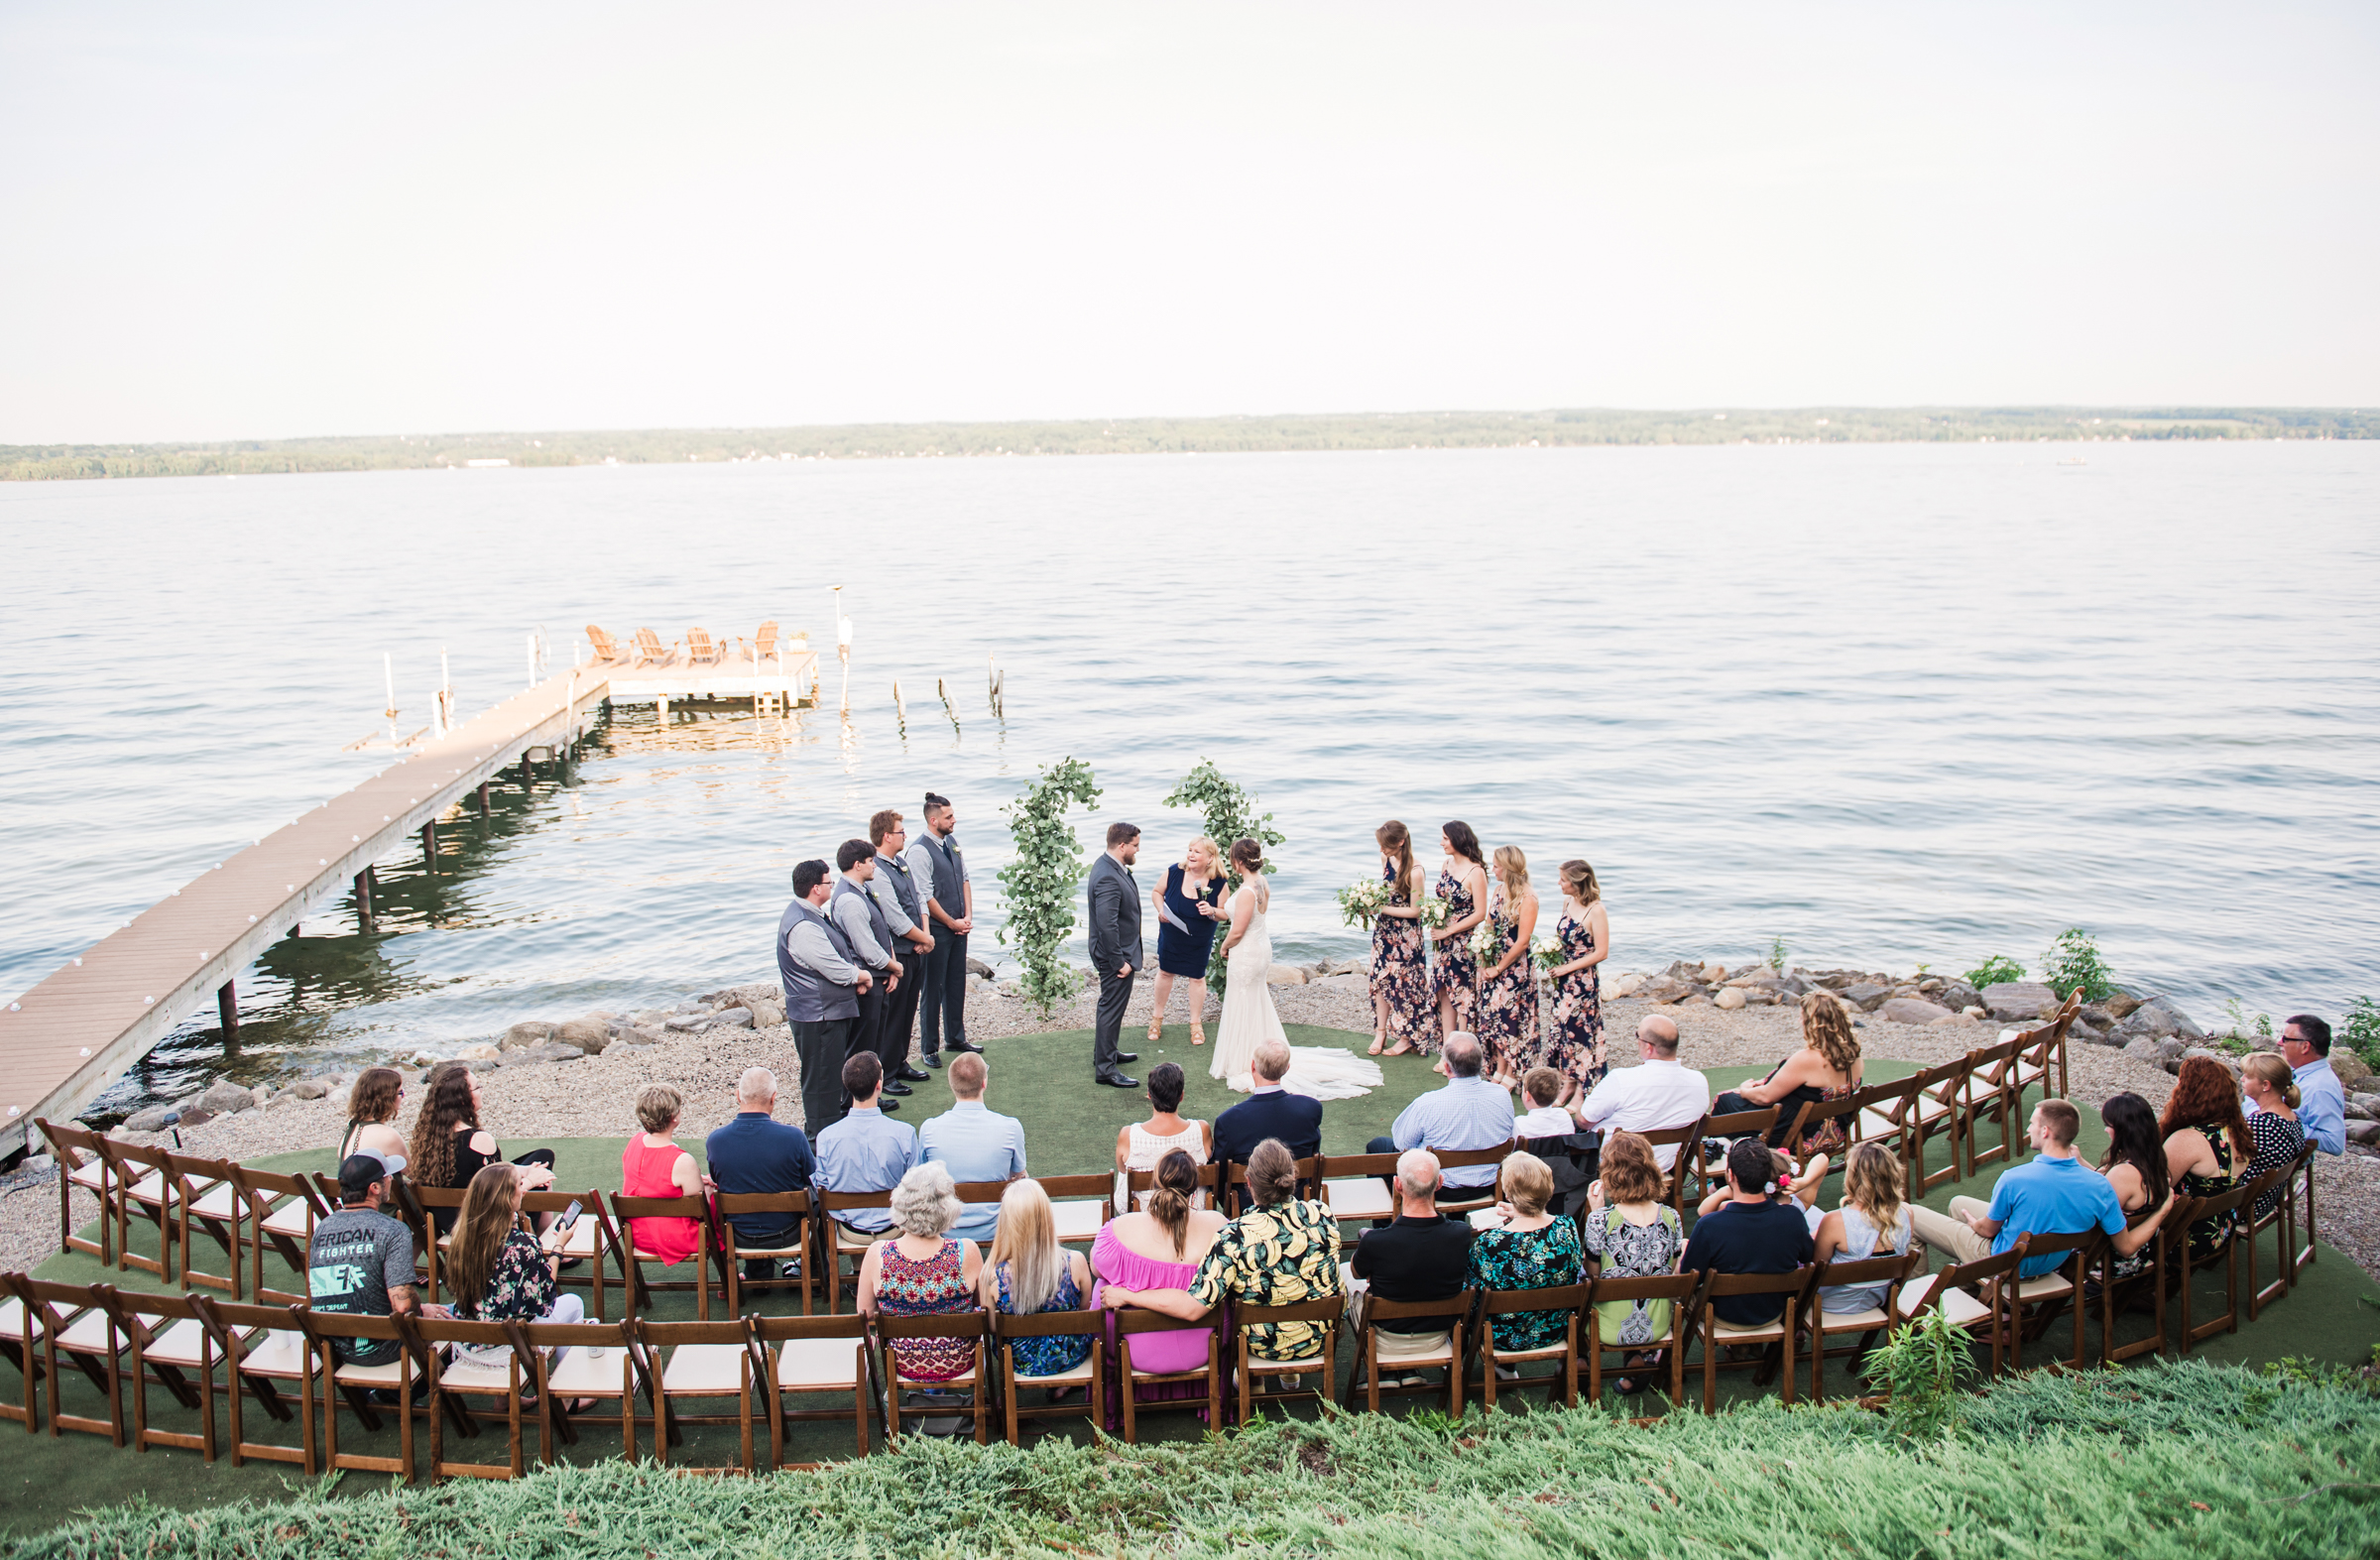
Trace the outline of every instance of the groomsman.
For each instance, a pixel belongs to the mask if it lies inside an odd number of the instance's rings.
[[[924,830],[906,853],[914,880],[927,896],[924,905],[934,945],[927,956],[919,1013],[919,1047],[927,1067],[942,1067],[941,1051],[964,1052],[980,1050],[965,1038],[964,1009],[968,934],[972,930],[973,897],[964,857],[954,840],[955,814],[950,799],[929,791],[924,797]]]
[[[799,863],[791,873],[795,897],[782,915],[776,941],[776,955],[790,1027],[799,1058],[805,1134],[813,1140],[846,1113],[841,1074],[857,1016],[859,994],[873,985],[871,975],[858,964],[854,944],[824,910],[830,897],[829,868],[822,859]]]
[[[1095,1082],[1116,1088],[1137,1088],[1138,1081],[1121,1072],[1121,1065],[1138,1060],[1136,1054],[1119,1049],[1122,1025],[1135,975],[1145,961],[1136,882],[1130,870],[1136,859],[1140,830],[1128,822],[1117,822],[1107,832],[1107,851],[1092,864],[1087,891],[1089,953],[1101,983],[1096,1018],[1094,1058]]]
[[[828,913],[851,941],[860,964],[875,976],[870,989],[861,992],[849,1053],[867,1051],[880,1054],[886,1014],[900,973],[890,927],[867,888],[874,875],[875,849],[868,841],[848,840],[838,850],[836,861],[842,876],[832,891]],[[910,1093],[906,1085],[888,1083],[886,1092]],[[890,1100],[885,1108],[896,1109]]]
[[[907,844],[903,815],[888,808],[870,819],[870,837],[876,848],[875,873],[866,887],[890,927],[901,968],[897,986],[887,1006],[879,1052],[887,1082],[915,1083],[930,1075],[909,1065],[911,1033],[934,938],[925,927],[924,896],[903,854]]]

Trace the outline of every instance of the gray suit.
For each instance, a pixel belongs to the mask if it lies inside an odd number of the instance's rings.
[[[1095,1032],[1094,1074],[1101,1077],[1117,1070],[1122,1025],[1135,975],[1145,962],[1141,932],[1139,893],[1133,876],[1105,851],[1094,862],[1088,878],[1089,955],[1101,981]]]

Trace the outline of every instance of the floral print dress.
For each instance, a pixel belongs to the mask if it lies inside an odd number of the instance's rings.
[[[1543,1053],[1542,1028],[1533,958],[1524,947],[1499,974],[1481,969],[1478,1027],[1485,1054],[1485,1074],[1490,1077],[1522,1073],[1540,1064]],[[1494,928],[1500,946],[1509,953],[1518,937],[1517,918],[1505,902],[1500,886],[1491,891],[1488,924]]]
[[[1051,1335],[1015,1338],[1008,1345],[1013,1356],[1015,1371],[1019,1377],[1058,1376],[1086,1362],[1095,1340],[1089,1335]],[[1062,1252],[1058,1288],[1040,1309],[1044,1313],[1082,1310],[1082,1293],[1074,1278],[1072,1260]],[[1004,1262],[997,1269],[999,1309],[1007,1315],[1019,1315],[1012,1289],[1011,1264]]]
[[[2176,1187],[2182,1195],[2209,1199],[2231,1190],[2238,1183],[2229,1137],[2221,1127],[2199,1123],[2195,1128],[2205,1140],[2217,1162],[2219,1173],[2209,1176],[2193,1170],[2180,1177]],[[2189,1229],[2190,1252],[2194,1261],[2218,1253],[2232,1233],[2235,1216],[2227,1215],[2194,1222]]]
[[[1584,1260],[1575,1220],[1557,1216],[1552,1223],[1537,1231],[1522,1232],[1499,1228],[1481,1231],[1470,1248],[1469,1283],[1476,1288],[1513,1291],[1562,1287],[1580,1282]],[[1496,1349],[1511,1352],[1560,1347],[1566,1342],[1570,1310],[1512,1313],[1491,1319]]]
[[[1675,1210],[1666,1204],[1656,1204],[1656,1221],[1643,1227],[1629,1223],[1616,1205],[1589,1215],[1584,1230],[1586,1252],[1600,1260],[1600,1277],[1662,1277],[1674,1271],[1684,1244],[1682,1225]],[[1626,1346],[1645,1343],[1666,1335],[1670,1327],[1670,1300],[1614,1300],[1595,1305],[1602,1340]]]
[[[1371,996],[1387,1001],[1387,1028],[1391,1045],[1413,1044],[1426,1053],[1435,1052],[1439,1044],[1432,990],[1426,965],[1424,929],[1416,919],[1383,915],[1374,918],[1369,981]],[[1382,877],[1392,887],[1390,905],[1408,906],[1412,900],[1397,882],[1395,865],[1384,862]]]
[[[1453,1028],[1477,1033],[1479,963],[1469,947],[1470,930],[1434,942],[1436,958],[1431,974],[1433,1002],[1441,995],[1449,997]],[[1454,925],[1471,915],[1476,907],[1470,888],[1450,870],[1443,868],[1435,886],[1436,896],[1448,902],[1448,925]]]
[[[898,1317],[961,1313],[978,1309],[975,1287],[966,1283],[964,1242],[946,1238],[935,1256],[920,1262],[903,1256],[895,1239],[882,1242],[876,1302],[883,1314]],[[892,1345],[901,1378],[914,1380],[950,1380],[966,1375],[974,1366],[975,1346],[971,1340],[955,1338],[892,1339]]]
[[[1544,1064],[1578,1080],[1583,1090],[1592,1090],[1608,1071],[1601,999],[1600,964],[1554,980],[1552,1020]],[[1597,951],[1591,928],[1586,921],[1574,917],[1566,907],[1556,929],[1563,952],[1563,963],[1571,962]]]

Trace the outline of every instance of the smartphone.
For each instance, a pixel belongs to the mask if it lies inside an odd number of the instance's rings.
[[[583,1207],[579,1201],[573,1200],[565,1208],[558,1217],[553,1228],[562,1232],[570,1231],[580,1216]]]

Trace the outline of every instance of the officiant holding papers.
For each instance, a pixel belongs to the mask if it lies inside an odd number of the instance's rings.
[[[1203,1023],[1205,984],[1221,898],[1226,885],[1222,851],[1214,840],[1201,835],[1190,842],[1183,861],[1168,867],[1162,883],[1152,889],[1152,901],[1158,917],[1157,975],[1148,1033],[1152,1046],[1159,1041],[1173,986],[1178,978],[1186,983],[1192,1045],[1206,1045]]]

